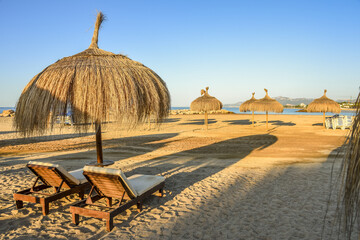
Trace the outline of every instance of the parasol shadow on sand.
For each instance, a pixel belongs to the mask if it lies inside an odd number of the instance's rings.
[[[203,125],[204,123],[205,122],[201,119],[195,119],[191,120],[186,121],[188,122],[180,123],[180,125]],[[212,124],[217,123],[216,119],[207,119],[208,124]]]
[[[24,89],[19,99],[16,107],[15,124],[16,129],[24,135],[43,134],[48,128],[53,129],[57,116],[65,116],[69,108],[71,116],[75,123],[74,127],[80,132],[88,132],[95,122],[97,158],[97,165],[104,165],[102,149],[101,132],[101,123],[115,121],[119,125],[124,124],[134,127],[140,123],[145,122],[150,116],[158,122],[168,116],[170,105],[170,95],[165,83],[156,73],[142,64],[120,54],[115,54],[98,48],[98,37],[100,26],[104,19],[104,15],[100,11],[97,15],[94,33],[89,48],[84,51],[69,57],[63,58],[46,68],[32,79]]]
[[[274,99],[271,98],[268,94],[268,90],[266,89],[264,89],[266,93],[265,97],[254,102],[253,101],[252,107],[254,111],[257,111],[266,112],[266,128],[268,128],[268,112],[282,113],[283,111],[283,105]]]
[[[325,89],[324,91],[324,95],[320,98],[316,99],[309,104],[306,109],[308,113],[309,112],[323,112],[323,126],[325,129],[325,113],[328,112],[336,113],[340,113],[341,111],[340,105],[333,100],[328,98],[326,95],[327,90]]]
[[[205,121],[206,129],[208,129],[208,111],[212,111],[221,110],[223,105],[222,104],[219,100],[214,97],[209,95],[208,92],[209,87],[206,87],[206,90],[201,89],[201,97],[199,97],[192,102],[190,106],[190,110],[192,111],[205,112]]]
[[[252,113],[252,123],[253,127],[255,127],[254,122],[254,112],[253,103],[257,101],[259,101],[254,97],[255,93],[254,91],[252,94],[252,98],[246,101],[240,105],[239,110],[240,112],[244,112],[251,111]]]
[[[227,120],[222,122],[227,123],[231,125],[252,125],[252,124],[249,120],[245,119],[247,120],[243,119],[245,120]]]

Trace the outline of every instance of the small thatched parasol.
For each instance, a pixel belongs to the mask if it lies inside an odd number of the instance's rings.
[[[133,126],[146,120],[150,115],[158,121],[166,117],[170,107],[170,96],[165,83],[156,73],[142,64],[120,54],[116,54],[102,50],[98,48],[98,35],[101,24],[104,18],[103,14],[98,12],[92,41],[88,49],[75,55],[61,59],[46,68],[32,79],[24,89],[17,103],[16,110],[15,123],[17,130],[28,136],[35,133],[44,133],[46,129],[55,125],[57,116],[64,116],[69,109],[78,130],[85,133],[93,123],[95,123],[97,154],[98,165],[103,163],[101,135],[101,123],[110,120],[109,112],[118,123],[125,122]]]
[[[206,87],[206,90],[201,89],[201,97],[199,97],[192,102],[190,106],[190,110],[193,111],[197,111],[201,112],[204,111],[205,113],[205,123],[207,130],[208,128],[208,111],[221,110],[222,108],[222,103],[217,99],[216,98],[209,95],[208,92],[209,87]]]
[[[310,103],[307,107],[307,112],[323,112],[323,125],[325,129],[325,113],[327,112],[340,113],[341,111],[340,105],[333,100],[329,99],[326,95],[327,90],[325,88],[324,93],[324,95],[320,98],[316,99]]]
[[[253,103],[253,110],[255,111],[259,111],[266,112],[266,128],[268,128],[268,112],[274,112],[279,113],[283,112],[283,105],[274,99],[271,98],[268,94],[268,90],[266,89],[264,89],[266,93],[266,96],[263,98],[258,100]]]
[[[254,114],[253,103],[259,100],[255,99],[254,94],[255,96],[255,92],[252,93],[252,98],[246,101],[240,105],[239,110],[241,112],[252,111],[252,124],[254,128]]]

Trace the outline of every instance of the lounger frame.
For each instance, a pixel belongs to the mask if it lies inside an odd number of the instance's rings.
[[[74,224],[79,225],[79,215],[103,219],[106,221],[106,229],[109,233],[113,228],[113,218],[122,212],[136,204],[139,213],[142,209],[143,200],[158,191],[161,198],[162,196],[165,182],[160,183],[139,196],[134,196],[130,190],[119,176],[100,173],[88,172],[84,171],[84,174],[88,181],[92,186],[92,188],[87,199],[82,200],[75,203],[70,206],[70,211],[72,214],[72,220]],[[101,205],[96,205],[95,202],[106,197],[107,206]],[[119,200],[119,204],[115,206],[112,205],[112,198],[115,198]],[[87,206],[96,206],[103,209],[103,210],[88,209]],[[95,191],[96,195],[92,196]]]
[[[87,182],[82,184],[76,185],[72,184],[56,167],[36,165],[37,164],[27,164],[27,166],[37,177],[32,187],[18,192],[14,193],[14,200],[16,201],[16,205],[17,209],[23,208],[23,202],[40,203],[42,207],[42,211],[43,215],[47,215],[49,212],[49,203],[70,195],[74,193],[78,193],[80,198],[83,199],[85,191],[90,188],[90,184]],[[45,193],[41,191],[50,188],[54,188],[54,193]],[[40,179],[43,184],[36,186]]]

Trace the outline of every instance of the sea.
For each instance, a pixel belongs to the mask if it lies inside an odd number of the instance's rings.
[[[286,108],[285,108],[282,114],[287,115],[321,115],[324,113],[316,113],[300,112],[296,112],[300,109]],[[240,112],[238,107],[226,107],[222,109],[224,109],[233,112],[237,114],[251,114],[251,112]],[[340,114],[340,115],[353,116],[355,115],[355,111],[347,110],[342,110]],[[15,111],[15,107],[0,107],[0,113],[1,113],[5,110],[7,110],[11,109]],[[172,107],[171,110],[188,109],[190,108],[188,107]],[[336,114],[329,112],[328,112],[327,111],[326,116],[332,116]],[[255,112],[255,114],[265,114],[265,112]],[[278,114],[280,113],[275,113],[269,112],[269,114]]]
[[[323,113],[318,112],[320,113],[297,112],[300,109],[288,108],[284,108],[283,113],[275,113],[269,112],[269,114],[275,114],[294,115],[323,115]],[[223,109],[233,112],[237,114],[251,114],[251,112],[240,112],[238,107],[224,107]],[[355,115],[355,111],[347,110],[342,110],[340,114],[339,115],[353,116]],[[189,107],[172,107],[171,110],[189,109]],[[328,112],[324,114],[327,116],[332,116],[336,114],[329,112]],[[254,112],[255,115],[265,114],[265,112]]]

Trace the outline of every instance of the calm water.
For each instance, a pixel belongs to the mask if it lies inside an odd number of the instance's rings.
[[[281,112],[280,114],[290,115],[323,115],[323,113],[315,113],[299,112],[295,112],[299,110],[300,109],[291,109],[285,108],[282,114]],[[239,114],[251,114],[251,112],[241,112],[240,113],[239,108],[222,108],[224,109]],[[341,111],[340,115],[344,115],[351,116],[355,115],[355,111],[348,111],[345,110]],[[189,109],[189,107],[173,107],[170,109],[174,110],[185,109]],[[332,116],[335,114],[331,113],[326,113],[327,116]],[[265,114],[265,112],[255,112],[255,114]],[[280,113],[273,113],[269,112],[269,114],[278,114]]]
[[[299,109],[284,109],[283,113],[281,114],[290,115],[322,115],[322,113],[315,113],[299,112],[295,112]],[[239,112],[239,108],[223,108],[226,110],[231,111],[238,114],[251,114],[251,112]],[[349,111],[343,110],[340,114],[340,115],[344,115],[351,116],[355,115],[355,111]],[[4,112],[2,111],[10,109],[15,110],[15,107],[0,107],[0,113]],[[189,109],[189,107],[172,107],[171,109],[173,110],[184,109]],[[255,112],[255,114],[265,114],[265,112]],[[335,115],[332,113],[326,113],[326,115],[330,116]],[[275,113],[268,113],[271,114],[277,114]]]
[[[5,110],[9,110],[10,109],[15,111],[15,107],[0,107],[0,114]]]

